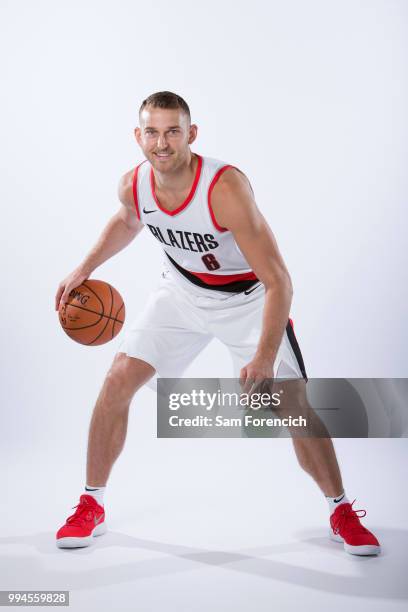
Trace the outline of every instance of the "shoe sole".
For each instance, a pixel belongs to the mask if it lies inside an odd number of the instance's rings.
[[[106,533],[107,529],[105,522],[103,522],[95,527],[90,536],[82,537],[70,537],[60,538],[56,540],[57,547],[62,548],[72,548],[87,547],[92,543],[93,537],[102,535]]]
[[[376,545],[365,545],[355,546],[347,544],[344,540],[339,534],[334,534],[330,529],[329,533],[329,537],[334,541],[344,544],[344,550],[350,554],[366,556],[373,555],[378,555],[381,551],[381,547]]]

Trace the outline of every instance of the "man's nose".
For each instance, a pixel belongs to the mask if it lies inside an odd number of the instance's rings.
[[[158,140],[157,145],[158,149],[166,149],[167,147],[167,143],[166,136],[163,134],[158,136]]]

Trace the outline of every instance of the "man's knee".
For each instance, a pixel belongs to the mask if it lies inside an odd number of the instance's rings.
[[[106,392],[116,397],[131,400],[135,392],[153,376],[155,371],[151,365],[139,359],[127,356],[125,353],[117,353],[105,378],[104,386]]]
[[[281,381],[278,383],[279,387],[280,403],[278,410],[288,416],[303,416],[310,411],[310,405],[307,398],[305,381],[302,379],[292,379],[294,380]]]

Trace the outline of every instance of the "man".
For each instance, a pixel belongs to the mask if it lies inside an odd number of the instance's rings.
[[[166,267],[160,286],[123,341],[104,382],[91,419],[88,445],[86,486],[75,512],[57,534],[57,546],[62,547],[89,546],[93,537],[106,531],[103,495],[112,466],[125,442],[129,405],[136,391],[154,376],[179,377],[194,357],[216,336],[230,349],[236,374],[240,376],[244,391],[249,392],[264,381],[275,377],[293,379],[292,396],[301,410],[310,411],[305,392],[307,377],[302,357],[289,316],[292,294],[291,280],[269,226],[257,208],[249,181],[240,170],[216,159],[206,158],[191,152],[190,147],[197,137],[197,126],[192,124],[188,104],[179,96],[170,92],[158,92],[145,99],[139,111],[140,126],[135,131],[135,137],[147,160],[122,176],[119,187],[120,210],[110,220],[97,243],[81,265],[60,284],[56,296],[56,310],[66,302],[69,292],[83,282],[98,266],[128,245],[145,226],[164,249]],[[345,494],[332,442],[329,437],[308,438],[293,436],[293,442],[299,463],[314,479],[328,500],[330,512],[330,535],[353,554],[379,554],[379,541],[361,523]]]

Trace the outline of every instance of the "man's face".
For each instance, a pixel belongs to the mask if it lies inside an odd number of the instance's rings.
[[[195,140],[197,133],[197,125],[189,125],[189,117],[180,109],[169,109],[153,108],[148,106],[142,112],[140,118],[140,127],[135,129],[135,137],[145,156],[156,170],[163,173],[172,172],[187,161],[189,152],[189,145]]]

